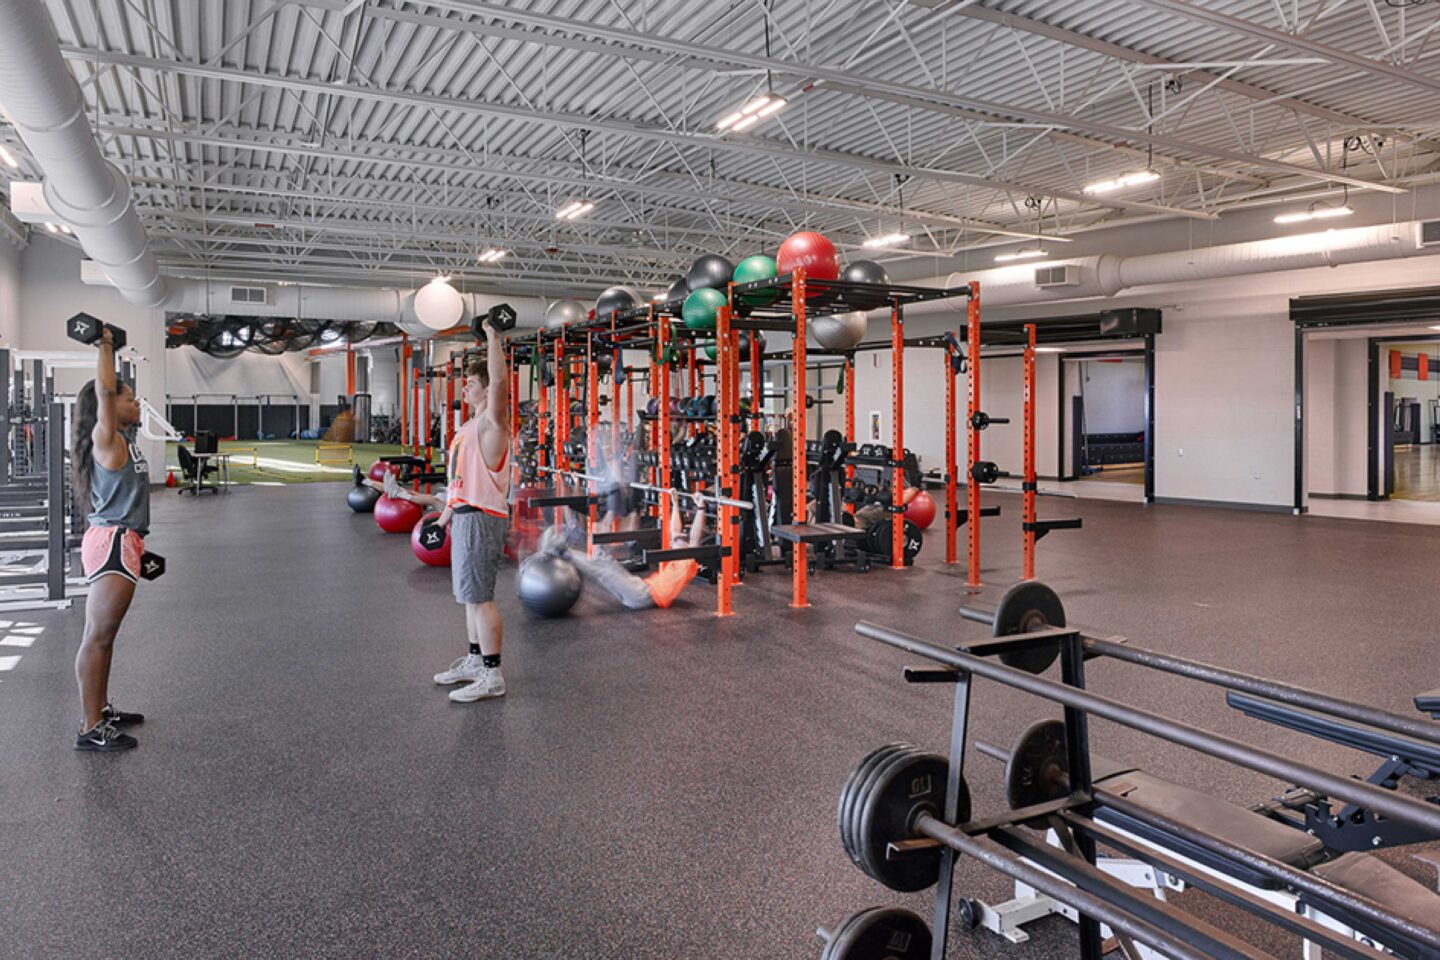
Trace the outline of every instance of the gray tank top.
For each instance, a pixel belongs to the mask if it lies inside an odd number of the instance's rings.
[[[142,537],[147,535],[150,517],[149,500],[149,473],[148,464],[132,436],[127,438],[128,462],[118,470],[108,469],[96,459],[94,463],[90,495],[92,510],[87,520],[90,526],[120,526],[134,531]]]

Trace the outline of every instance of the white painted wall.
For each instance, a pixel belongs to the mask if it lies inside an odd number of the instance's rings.
[[[1090,434],[1113,433],[1137,433],[1145,430],[1145,384],[1143,359],[1130,360],[1092,360],[1078,364],[1078,376],[1085,400],[1085,429]]]
[[[183,347],[165,351],[166,382],[171,397],[187,397],[199,394],[231,394],[252,398],[261,394],[280,395],[299,394],[307,403],[309,398],[309,379],[303,352],[272,355],[247,352],[231,358],[216,358],[191,347]]]
[[[88,286],[80,282],[81,251],[64,243],[34,233],[20,258],[19,319],[15,340],[21,350],[89,351],[66,336],[65,321],[80,310],[126,329],[129,344],[147,359],[137,365],[138,394],[162,413],[165,407],[166,379],[164,313],[147,309],[128,304],[112,287]],[[94,376],[92,371],[60,370],[56,377],[56,392],[73,393]],[[152,480],[163,481],[164,443],[141,439],[142,449],[152,465]]]
[[[15,346],[17,342],[20,320],[21,249],[0,234],[0,345]]]

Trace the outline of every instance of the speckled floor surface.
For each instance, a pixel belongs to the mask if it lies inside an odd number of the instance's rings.
[[[754,577],[738,591],[736,618],[715,620],[711,590],[698,582],[675,609],[625,614],[587,596],[575,618],[542,624],[523,619],[506,572],[500,588],[508,628],[506,700],[465,706],[449,703],[429,677],[464,650],[445,571],[420,568],[405,542],[346,510],[340,484],[238,490],[218,499],[157,497],[152,545],[171,565],[163,581],[145,585],[118,644],[113,691],[120,706],[150,713],[137,751],[114,757],[70,751],[77,711],[71,670],[82,610],[18,616],[45,628],[0,677],[0,956],[11,958],[327,957],[728,958],[818,957],[814,928],[871,903],[908,903],[928,914],[929,895],[891,895],[850,867],[834,830],[834,802],[850,766],[876,744],[899,739],[942,750],[948,737],[949,689],[905,686],[898,671],[912,659],[854,635],[852,622],[866,617],[943,641],[983,630],[956,618],[964,577],[937,566],[938,542],[916,571],[817,575],[808,612],[787,609],[788,580],[776,572]],[[1066,599],[1071,619],[1160,648],[1333,691],[1406,713],[1415,690],[1438,687],[1433,573],[1440,529],[1095,501],[1045,501],[1044,515],[1083,514],[1085,530],[1057,532],[1041,544],[1040,572]],[[1350,774],[1368,772],[1370,758],[1255,723],[1225,709],[1221,692],[1118,664],[1091,664],[1092,687]],[[1282,786],[1100,722],[1093,729],[1098,750],[1245,803]],[[975,735],[1004,744],[1032,720],[1059,710],[993,685],[980,685],[973,713]],[[1052,958],[1073,955],[1074,927],[1055,917],[1033,926],[1031,943],[1014,948],[985,933],[960,934],[955,957]],[[988,602],[1017,575],[1019,535],[1011,497],[1002,517],[985,521]],[[968,765],[978,813],[1002,809],[999,764],[976,755]],[[972,897],[1004,899],[1008,882],[975,863],[961,862],[958,887]],[[1427,875],[1402,852],[1391,860],[1421,878]],[[1296,956],[1290,941],[1263,941]]]

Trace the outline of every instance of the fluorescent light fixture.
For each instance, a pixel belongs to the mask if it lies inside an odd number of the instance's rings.
[[[788,101],[784,98],[772,94],[768,103],[756,111],[756,116],[763,118],[774,114],[788,105]]]
[[[867,239],[861,245],[866,248],[876,248],[891,247],[906,243],[912,238],[909,234],[902,232],[897,232]]]
[[[741,113],[746,116],[757,114],[764,108],[770,104],[772,98],[766,94],[753,99],[742,108]]]
[[[19,169],[19,163],[16,157],[4,146],[0,144],[0,160],[12,168]]]
[[[557,218],[564,220],[573,220],[588,213],[593,210],[595,205],[593,202],[582,200],[576,200],[568,204],[556,213]]]
[[[1127,188],[1159,179],[1160,175],[1157,171],[1147,169],[1128,173],[1112,179],[1092,183],[1084,187],[1084,194],[1103,194]]]
[[[1065,348],[1052,346],[1038,346],[1034,348],[1036,353],[1061,353],[1065,352]]]
[[[1429,325],[1429,329],[1433,330],[1440,331],[1440,323],[1435,325]]]
[[[1330,219],[1352,215],[1354,210],[1346,204],[1339,206],[1324,206],[1305,211],[1278,215],[1273,219],[1276,224],[1285,224],[1322,219]]]
[[[1043,248],[1025,248],[1009,253],[998,255],[994,258],[995,262],[1008,262],[1025,259],[1029,259],[1046,256],[1047,252]]]
[[[479,263],[495,263],[502,259],[506,256],[508,251],[497,248],[489,248],[480,254],[477,259]]]
[[[47,221],[46,226],[49,231],[54,234],[58,234],[59,230],[57,226],[52,222]]]
[[[741,108],[726,114],[716,124],[717,130],[721,132],[732,130],[743,130],[755,124],[759,119],[773,115],[789,104],[787,99],[773,93],[766,93],[752,99]]]

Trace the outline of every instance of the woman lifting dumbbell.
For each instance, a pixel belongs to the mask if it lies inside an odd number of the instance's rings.
[[[116,710],[109,701],[108,686],[114,640],[131,603],[141,570],[144,541],[149,529],[149,468],[133,436],[142,411],[131,386],[116,381],[113,328],[106,326],[98,340],[97,376],[79,390],[75,409],[71,456],[77,502],[88,507],[88,526],[82,541],[82,567],[91,586],[86,601],[84,633],[76,660],[76,672],[83,712],[82,726],[74,745],[79,750],[107,752],[135,748],[138,740],[118,728],[141,723],[143,715]]]

